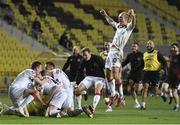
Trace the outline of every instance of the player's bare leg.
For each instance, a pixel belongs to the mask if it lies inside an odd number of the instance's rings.
[[[147,96],[148,92],[149,84],[148,83],[144,83],[143,88],[142,98],[142,102],[141,109],[144,110],[145,110],[146,106],[145,108]]]
[[[161,91],[161,97],[165,103],[167,100],[167,98],[168,94],[167,96],[169,84],[163,82],[160,89]]]
[[[108,83],[110,90],[111,95],[109,100],[105,100],[105,102],[107,106],[106,112],[108,112],[112,111],[112,107],[111,107],[114,102],[115,102],[116,98],[115,84],[115,80],[113,78],[112,70],[108,69],[106,69],[106,75]]]
[[[138,100],[138,95],[142,89],[142,84],[135,83],[133,86],[133,93],[132,91],[133,95],[133,98],[135,102],[134,107],[135,108],[140,108],[140,104]]]
[[[176,104],[173,110],[176,111],[180,110],[179,109],[179,99],[178,90],[176,89],[172,89],[173,96],[175,101],[175,105]]]
[[[123,91],[123,83],[121,77],[121,69],[118,67],[114,67],[113,70],[113,78],[114,78],[116,83],[118,87],[118,91],[120,96],[119,96],[116,106],[117,107],[124,105],[125,105],[125,101]]]

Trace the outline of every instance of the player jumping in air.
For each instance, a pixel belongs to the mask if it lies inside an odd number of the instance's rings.
[[[133,9],[132,9],[127,12],[123,12],[119,14],[118,19],[119,22],[118,23],[114,21],[111,17],[109,17],[105,10],[102,9],[100,12],[105,18],[109,24],[116,28],[116,32],[111,45],[106,62],[105,67],[106,69],[107,79],[110,86],[111,92],[111,98],[108,104],[107,109],[108,107],[107,111],[112,111],[111,105],[112,105],[115,99],[115,84],[119,85],[118,86],[118,89],[120,96],[119,98],[116,106],[124,105],[125,104],[125,100],[124,100],[122,83],[121,74],[121,69],[122,71],[121,65],[123,58],[123,49],[127,42],[135,26],[136,21],[136,17]]]

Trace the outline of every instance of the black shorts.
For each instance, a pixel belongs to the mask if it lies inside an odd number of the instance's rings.
[[[169,76],[167,81],[172,88],[174,89],[178,89],[178,87],[180,83],[180,79],[174,76]]]
[[[160,76],[159,71],[144,71],[144,74],[143,83],[147,83],[154,86],[158,86],[159,80],[160,80]]]
[[[133,82],[137,84],[141,84],[143,80],[143,72],[133,72],[135,73],[131,72],[129,75],[128,79],[133,81]]]

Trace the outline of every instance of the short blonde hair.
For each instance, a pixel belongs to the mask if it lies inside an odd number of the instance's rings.
[[[119,19],[121,16],[125,16],[126,19],[128,23],[131,22],[132,18],[131,19],[131,15],[124,11],[120,13],[118,17]]]

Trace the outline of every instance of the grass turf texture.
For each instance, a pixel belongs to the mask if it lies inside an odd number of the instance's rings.
[[[119,108],[114,108],[113,112],[105,112],[105,105],[102,98],[101,99],[93,119],[88,118],[84,113],[81,115],[77,117],[75,117],[49,118],[34,116],[28,117],[30,118],[26,118],[15,116],[0,116],[0,124],[175,124],[179,123],[180,125],[180,119],[179,121],[180,115],[180,111],[178,112],[173,111],[172,109],[174,105],[174,103],[170,105],[168,103],[164,103],[160,97],[148,97],[147,109],[143,111],[141,111],[138,109],[134,109],[133,106],[134,101],[133,103],[132,97],[128,96],[126,98],[126,106]],[[8,105],[12,105],[7,95],[5,94],[0,94],[0,101]],[[89,97],[88,101],[82,103],[86,104],[91,104],[92,102],[92,97]]]

